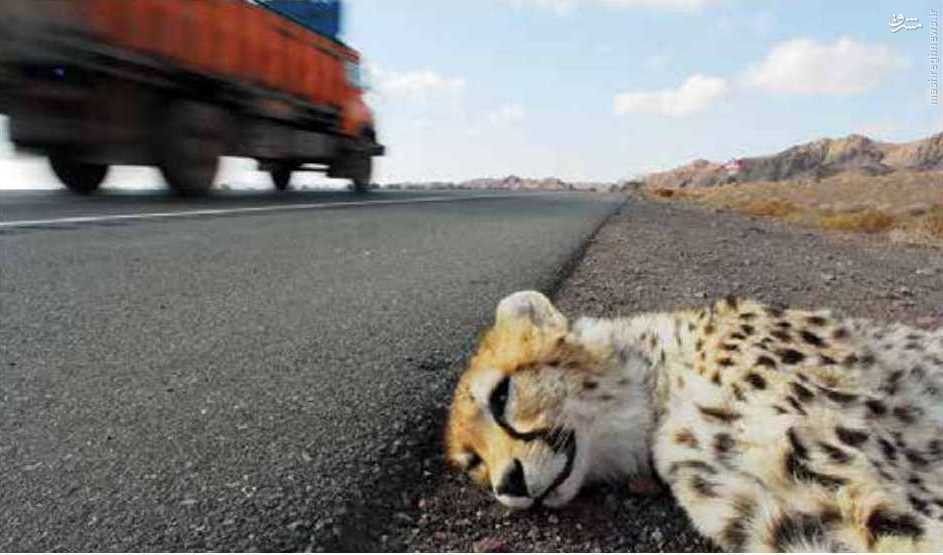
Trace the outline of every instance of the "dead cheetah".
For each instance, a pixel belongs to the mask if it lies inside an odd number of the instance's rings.
[[[486,333],[457,387],[446,429],[447,458],[510,507],[561,506],[573,498],[587,481],[631,478],[656,473],[667,484],[698,530],[724,549],[735,551],[943,551],[943,330],[932,332],[864,320],[835,318],[830,312],[786,309],[730,298],[701,309],[609,320],[582,317],[571,325],[540,292],[518,292],[499,303],[494,327]]]

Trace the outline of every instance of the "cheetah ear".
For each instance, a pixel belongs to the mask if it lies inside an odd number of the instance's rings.
[[[497,325],[525,319],[537,328],[549,331],[566,332],[569,327],[566,318],[557,310],[546,296],[536,291],[520,291],[506,297],[498,304],[495,321]]]

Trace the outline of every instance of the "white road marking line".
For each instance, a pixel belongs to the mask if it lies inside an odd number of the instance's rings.
[[[176,218],[180,217],[209,216],[287,211],[310,210],[365,206],[378,206],[408,204],[459,202],[470,200],[516,198],[524,195],[477,195],[473,196],[451,197],[442,196],[413,199],[322,203],[312,203],[224,209],[210,209],[175,212],[164,212],[137,214],[126,214],[72,217],[40,220],[24,220],[5,222],[0,222],[0,229],[63,224],[76,224]]]

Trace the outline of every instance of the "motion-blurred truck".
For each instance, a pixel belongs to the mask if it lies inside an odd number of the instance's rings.
[[[200,194],[212,187],[221,155],[255,158],[261,170],[269,172],[277,190],[287,189],[294,171],[322,171],[333,177],[349,179],[355,192],[369,189],[373,157],[383,155],[384,147],[378,143],[373,116],[364,101],[359,54],[338,39],[341,4],[335,0],[0,0],[0,113],[8,114],[11,138],[17,149],[48,156],[53,171],[68,188],[79,193],[93,193],[105,178],[110,165],[157,165],[171,189],[183,194]]]

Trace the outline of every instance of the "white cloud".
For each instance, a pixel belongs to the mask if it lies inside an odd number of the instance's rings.
[[[526,113],[524,109],[520,104],[515,103],[505,105],[490,113],[486,118],[489,124],[493,126],[498,126],[506,124],[514,124],[520,122],[526,117]]]
[[[726,79],[696,74],[687,79],[679,88],[642,92],[626,92],[616,95],[614,99],[614,109],[616,114],[621,115],[629,113],[646,113],[674,117],[683,117],[695,114],[703,111],[726,95],[729,90],[729,86]]]
[[[877,86],[895,71],[907,66],[907,61],[885,45],[861,43],[845,37],[833,43],[820,42],[812,39],[796,39],[777,44],[761,63],[747,72],[745,80],[748,85],[774,92],[801,94],[833,94],[837,95],[861,93]]]
[[[421,98],[433,94],[455,94],[465,89],[465,79],[458,77],[448,77],[428,69],[400,72],[387,70],[373,65],[370,69],[371,79],[376,89],[383,95],[413,98]]]
[[[718,3],[719,0],[506,0],[516,6],[532,6],[552,10],[560,14],[568,13],[577,7],[594,4],[612,8],[641,8],[664,9],[678,11],[696,11],[709,5]]]

